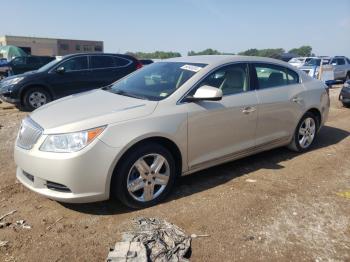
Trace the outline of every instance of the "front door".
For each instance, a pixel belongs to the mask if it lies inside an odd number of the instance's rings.
[[[66,61],[64,61],[58,65],[56,69],[53,70],[49,73],[47,81],[55,95],[55,98],[57,98],[81,92],[86,91],[91,84],[88,80],[88,73],[89,75],[88,66],[88,56],[79,56],[70,58]],[[63,68],[65,71],[57,71],[56,72],[57,68]]]
[[[204,79],[197,87],[204,85],[208,85],[222,89],[223,97],[221,101],[203,101],[185,104],[188,108],[188,163],[190,169],[196,169],[212,163],[218,162],[229,159],[235,155],[243,154],[249,149],[253,148],[255,144],[255,135],[257,116],[257,99],[255,91],[250,89],[249,80],[249,71],[247,63],[229,65],[217,70]],[[195,92],[193,89],[189,95]]]

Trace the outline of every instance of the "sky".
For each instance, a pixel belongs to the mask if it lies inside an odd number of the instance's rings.
[[[283,48],[287,51],[305,44],[313,47],[313,52],[319,55],[345,55],[350,57],[350,0],[288,0],[256,0],[235,0],[130,0],[126,1],[112,0],[68,0],[50,1],[34,0],[30,1],[10,0],[0,0],[0,5],[5,9],[1,13],[0,35],[13,35],[94,40],[104,41],[105,52],[120,52],[134,51],[152,52],[157,50],[168,51],[176,51],[186,55],[189,50],[199,51],[208,48],[216,49],[222,52],[236,53],[251,48]]]

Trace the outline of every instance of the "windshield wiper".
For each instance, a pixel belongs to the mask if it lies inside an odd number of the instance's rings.
[[[138,99],[149,100],[147,97],[140,95],[138,95],[126,92],[127,91],[119,90],[114,90],[113,93],[125,96],[136,98]]]

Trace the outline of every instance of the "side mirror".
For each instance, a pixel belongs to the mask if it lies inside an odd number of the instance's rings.
[[[55,71],[60,74],[63,74],[65,72],[65,68],[61,66],[62,67],[58,67]]]
[[[193,102],[196,101],[204,101],[202,100],[211,101],[217,101],[221,100],[223,95],[222,90],[212,86],[204,85],[197,89],[193,97],[187,97],[187,101]]]

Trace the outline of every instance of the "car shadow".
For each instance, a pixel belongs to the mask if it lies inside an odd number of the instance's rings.
[[[300,154],[295,152],[291,151],[284,147],[282,147],[254,155],[238,160],[206,169],[178,179],[177,184],[172,193],[164,202],[167,202],[185,197],[218,186],[238,177],[242,176],[261,169],[271,169],[275,170],[285,168],[279,163],[293,158]],[[111,215],[132,212],[133,210],[126,207],[117,201],[109,200],[108,201],[86,204],[73,204],[61,203],[64,207],[83,213],[98,215]],[[311,151],[316,150],[336,144],[348,137],[350,133],[344,130],[337,128],[328,126],[324,126],[319,133],[316,141],[312,146]]]

